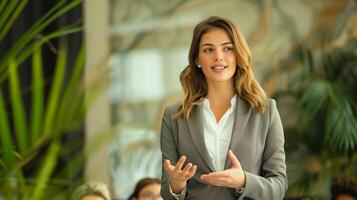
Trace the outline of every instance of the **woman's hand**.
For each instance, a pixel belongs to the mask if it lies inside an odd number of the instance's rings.
[[[228,158],[229,158],[232,164],[232,168],[222,171],[218,172],[214,172],[207,174],[201,175],[201,179],[208,183],[216,186],[220,186],[234,188],[241,188],[245,186],[245,175],[243,169],[242,169],[239,161],[232,151],[230,149],[228,153]]]
[[[170,178],[170,185],[173,193],[178,194],[180,194],[185,187],[186,185],[187,180],[188,180],[193,177],[197,169],[197,166],[192,164],[193,163],[188,163],[183,169],[183,166],[186,160],[186,156],[181,156],[175,166],[171,165],[169,160],[165,160],[164,163],[164,167],[165,171],[169,174]]]

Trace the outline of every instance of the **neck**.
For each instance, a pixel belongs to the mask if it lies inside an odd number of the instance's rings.
[[[227,81],[227,82],[218,83],[212,84],[208,84],[208,93],[206,98],[208,99],[210,103],[210,107],[215,116],[217,124],[219,122],[221,118],[224,114],[231,106],[231,100],[235,93],[235,91],[232,82]]]
[[[211,107],[217,107],[215,106],[222,107],[222,106],[225,107],[230,106],[230,102],[232,98],[235,94],[235,90],[232,83],[227,81],[228,82],[216,83],[212,84],[208,84],[208,93],[206,98],[210,101]]]

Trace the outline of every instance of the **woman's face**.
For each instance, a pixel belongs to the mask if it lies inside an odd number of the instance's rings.
[[[208,85],[230,81],[231,82],[234,74],[236,70],[236,57],[234,51],[234,47],[232,42],[228,35],[223,29],[216,28],[202,35],[200,43],[198,58],[197,64],[201,66],[203,72],[206,78]]]
[[[157,183],[153,183],[153,184],[148,185],[141,190],[139,194],[138,200],[160,200],[162,199],[160,195],[160,193],[161,185]]]

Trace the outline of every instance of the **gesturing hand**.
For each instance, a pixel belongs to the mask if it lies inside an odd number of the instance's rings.
[[[242,169],[239,161],[232,151],[230,149],[228,153],[228,158],[229,158],[232,164],[232,168],[222,171],[218,172],[214,172],[207,174],[201,175],[201,179],[208,183],[213,185],[220,186],[235,188],[241,188],[245,186],[245,175],[243,169]]]
[[[165,171],[169,174],[170,178],[170,185],[173,193],[177,194],[181,193],[184,188],[186,185],[186,181],[193,177],[196,171],[197,167],[198,166],[191,164],[193,163],[188,163],[183,169],[183,166],[186,160],[186,156],[181,156],[175,166],[171,165],[170,161],[165,159],[164,163],[164,167]]]

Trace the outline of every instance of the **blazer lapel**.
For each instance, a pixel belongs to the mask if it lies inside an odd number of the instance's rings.
[[[204,160],[208,167],[211,171],[215,171],[214,168],[213,164],[211,160],[204,140],[203,117],[202,106],[200,105],[196,105],[191,112],[189,119],[187,120],[190,133],[194,143],[200,154],[203,160]]]
[[[233,128],[231,139],[229,147],[233,152],[238,152],[236,151],[235,151],[238,147],[239,142],[241,142],[242,136],[244,132],[244,130],[246,126],[250,115],[249,108],[249,107],[246,102],[239,97],[237,97],[235,114]],[[227,157],[225,165],[225,170],[229,167],[231,167],[231,163],[228,157]]]

